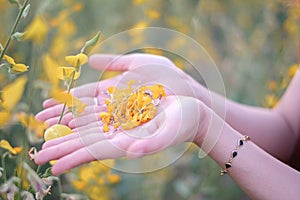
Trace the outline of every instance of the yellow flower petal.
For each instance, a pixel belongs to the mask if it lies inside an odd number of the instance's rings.
[[[3,103],[2,107],[9,111],[13,109],[18,102],[19,102],[23,94],[26,82],[27,82],[27,78],[24,76],[22,76],[18,78],[12,83],[3,88],[2,98],[4,102]]]
[[[4,55],[3,58],[4,59],[9,63],[13,65],[16,64],[13,58],[7,55]]]
[[[55,124],[57,125],[54,125],[49,128],[45,131],[44,137],[45,141],[47,141],[57,138],[65,136],[72,133],[72,130],[67,126],[59,124]]]
[[[11,117],[11,116],[10,112],[5,111],[1,111],[0,114],[0,126],[6,125],[9,121]]]
[[[15,72],[20,73],[24,72],[28,70],[28,66],[27,66],[24,64],[16,64],[12,66],[12,70]]]
[[[298,69],[298,64],[295,64],[291,66],[288,71],[288,75],[289,77],[293,77],[296,73]]]
[[[73,72],[74,74],[75,72],[73,80],[74,79],[75,80],[79,78],[80,76],[80,71],[75,71],[75,68],[71,67],[58,67],[56,71],[57,78],[61,79],[62,80],[70,80],[72,78],[73,74]]]
[[[86,106],[86,104],[82,103],[81,100],[59,89],[55,89],[51,92],[51,96],[59,103],[66,103],[67,106],[72,108],[79,113],[83,112]]]
[[[117,174],[108,174],[107,178],[108,182],[112,184],[116,184],[116,183],[120,182],[121,179],[119,175]]]
[[[18,120],[20,121],[22,125],[30,130],[34,131],[37,136],[41,138],[42,136],[43,138],[44,130],[48,127],[46,123],[37,121],[33,115],[32,114],[28,115],[24,113],[18,113],[17,116]]]
[[[21,152],[22,148],[20,147],[13,148],[7,140],[1,140],[0,143],[0,147],[7,150],[11,153],[15,155],[16,155],[16,154]]]
[[[56,74],[58,66],[57,62],[52,58],[51,57],[50,55],[46,54],[47,55],[43,56],[43,59],[42,59],[45,72],[46,72],[48,80],[52,83],[54,87],[58,87],[59,83],[59,79],[55,76],[52,75],[55,74]]]
[[[74,67],[79,67],[86,63],[88,60],[88,56],[82,53],[80,53],[74,56],[66,56],[65,59],[68,63]]]
[[[45,41],[46,38],[49,30],[47,24],[45,20],[42,16],[38,15],[37,15],[29,25],[25,31],[24,38],[26,40],[31,40],[36,43],[39,44],[40,44]]]

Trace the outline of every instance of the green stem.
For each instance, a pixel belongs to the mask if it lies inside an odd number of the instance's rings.
[[[37,169],[36,170],[36,174],[40,174],[39,173],[41,169],[41,165],[38,165]]]
[[[5,183],[7,180],[6,167],[5,163],[5,159],[8,154],[8,152],[7,152],[3,154],[1,158],[1,162],[3,170],[3,177]]]
[[[6,51],[11,41],[12,37],[12,36],[15,32],[18,25],[20,21],[24,11],[26,7],[30,0],[25,0],[25,1],[20,9],[20,10],[17,17],[15,22],[13,26],[9,35],[9,37],[5,44],[5,45],[2,51],[1,50],[0,58],[0,62],[1,62]]]
[[[61,199],[62,189],[60,178],[57,179],[58,195],[59,199],[60,200]]]
[[[71,80],[67,88],[67,94],[69,94],[72,87],[72,84],[73,86],[75,79],[74,81],[75,73],[76,73],[75,70],[72,72]],[[57,124],[60,124],[64,115],[64,114],[66,107],[67,102],[65,102],[61,113],[60,116],[59,120]]]

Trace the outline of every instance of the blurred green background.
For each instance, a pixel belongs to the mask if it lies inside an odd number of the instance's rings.
[[[279,0],[184,0],[88,0],[84,1],[76,0],[31,0],[31,9],[27,18],[21,21],[18,31],[23,32],[37,15],[42,17],[47,28],[46,35],[41,43],[26,40],[19,43],[14,40],[7,53],[20,62],[30,65],[30,69],[25,74],[29,79],[22,103],[18,105],[18,109],[34,114],[42,109],[42,102],[47,96],[47,91],[52,83],[46,68],[49,67],[44,60],[45,55],[49,55],[58,63],[63,63],[64,56],[77,53],[84,42],[99,30],[102,32],[101,41],[123,31],[134,28],[153,27],[163,27],[178,31],[191,37],[204,47],[215,62],[221,73],[225,85],[227,97],[239,102],[254,105],[262,105],[266,95],[273,91],[267,86],[271,81],[280,82],[290,67],[299,61],[297,50],[299,44],[300,26],[300,7],[289,5],[289,1]],[[228,176],[219,177],[219,168],[210,158],[199,159],[197,155],[198,150],[193,146],[177,161],[167,168],[155,172],[139,175],[116,172],[121,177],[120,181],[111,181],[108,185],[99,181],[96,172],[92,172],[91,179],[87,180],[80,179],[78,174],[85,173],[86,168],[79,168],[64,176],[64,191],[81,192],[93,199],[201,199],[205,200],[216,199],[249,199]],[[5,0],[0,0],[0,42],[3,44],[16,17],[17,9]],[[7,84],[14,78],[1,68],[1,88]],[[128,43],[142,43],[143,39],[133,36]],[[126,48],[126,44],[121,43],[115,45],[116,49]],[[183,63],[178,60],[174,60],[178,67],[185,68]],[[84,181],[89,182],[94,179],[93,185],[99,189],[86,185]],[[81,180],[81,185],[73,184],[74,180]],[[181,47],[180,42],[175,40],[173,45]],[[150,53],[166,55],[158,50]],[[107,73],[106,78],[115,75]],[[90,81],[87,74],[85,80]]]

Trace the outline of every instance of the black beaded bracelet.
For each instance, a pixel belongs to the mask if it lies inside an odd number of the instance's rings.
[[[225,168],[221,170],[220,174],[221,176],[227,173],[229,168],[232,166],[232,162],[233,158],[235,158],[238,154],[238,150],[243,146],[246,141],[250,140],[250,137],[245,135],[243,138],[238,140],[238,144],[237,145],[232,152],[228,161],[228,162],[225,163]]]

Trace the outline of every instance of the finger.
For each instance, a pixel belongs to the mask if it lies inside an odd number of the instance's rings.
[[[77,139],[86,140],[85,137],[90,138],[88,137],[93,137],[88,135],[95,135],[95,137],[99,137],[99,135],[103,135],[106,139],[110,139],[114,137],[117,133],[117,132],[112,131],[104,133],[103,132],[102,128],[98,127],[93,127],[85,130],[86,131],[74,132],[71,134],[58,138],[48,141],[43,144],[42,149],[44,149],[60,144],[70,140]],[[99,138],[98,139],[99,141]]]
[[[80,127],[78,126],[73,129],[74,132],[82,132],[89,129],[96,127],[102,127],[103,123],[102,121],[97,121],[95,122],[89,123],[86,125]]]
[[[130,55],[122,55],[104,54],[95,54],[89,57],[89,63],[92,68],[99,70],[118,71],[125,71],[129,70],[130,65],[133,59],[134,58]]]
[[[45,109],[51,107],[52,107],[58,104],[58,103],[55,99],[51,98],[52,99],[48,99],[43,102],[43,108]]]
[[[39,152],[38,153],[35,159],[37,163],[45,163],[51,160],[56,160],[69,154],[81,148],[83,148],[93,144],[100,141],[108,139],[107,136],[101,133],[92,133],[94,134],[82,135],[78,137],[78,133],[76,138],[67,140],[63,142],[61,142],[62,140],[59,141],[62,143],[55,143],[57,144],[51,146],[45,147]]]
[[[68,124],[73,118],[72,113],[69,113],[65,115],[61,118],[60,124],[64,125],[68,125]],[[54,117],[46,120],[45,122],[48,126],[49,127],[54,126],[52,125],[58,124],[59,120],[60,120],[60,116],[56,117]]]
[[[82,148],[65,156],[60,159],[53,165],[52,170],[52,174],[56,175],[60,174],[65,171],[71,169],[80,165],[86,163],[96,160],[100,160],[99,158],[103,159],[114,158],[118,158],[122,157],[126,155],[126,152],[116,146],[109,140],[105,140],[98,142],[84,148]]]
[[[84,110],[84,112],[79,115],[82,115],[80,116],[89,114],[94,113],[98,113],[102,111],[106,110],[106,106],[104,105],[90,105],[92,106],[87,106]]]
[[[100,121],[99,114],[100,113],[91,113],[91,114],[80,116],[73,119],[68,123],[68,125],[70,128],[74,128],[84,126],[91,123],[95,122]]]
[[[52,107],[47,108],[44,110],[38,113],[35,117],[38,121],[45,121],[51,118],[55,117],[60,116],[61,113],[63,108],[63,104],[59,104],[57,105],[56,105]]]

